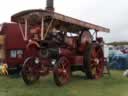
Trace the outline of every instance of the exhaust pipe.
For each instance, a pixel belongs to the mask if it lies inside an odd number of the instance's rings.
[[[47,0],[46,6],[46,10],[50,11],[54,11],[54,0]]]

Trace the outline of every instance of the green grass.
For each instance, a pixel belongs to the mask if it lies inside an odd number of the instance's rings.
[[[57,87],[54,83],[52,75],[48,76],[43,78],[43,77],[35,84],[31,86],[26,86],[23,81],[22,78],[17,78],[7,77],[1,76],[0,79],[0,96],[128,96],[128,78],[123,77],[122,75],[122,71],[111,71],[111,75],[110,77],[106,75],[102,79],[98,80],[86,80],[84,77],[83,79],[84,75],[85,74],[77,73],[72,77],[70,83],[62,87]]]

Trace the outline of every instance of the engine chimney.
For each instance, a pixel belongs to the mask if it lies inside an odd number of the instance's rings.
[[[46,9],[46,10],[50,11],[54,11],[54,0],[47,0]]]

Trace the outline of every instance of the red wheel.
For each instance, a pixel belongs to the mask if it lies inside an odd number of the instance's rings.
[[[68,82],[70,79],[70,64],[69,60],[65,57],[60,57],[56,64],[54,71],[54,80],[57,86],[61,86],[67,83],[68,83]]]
[[[25,83],[28,85],[35,83],[39,78],[40,76],[39,72],[40,68],[39,58],[29,57],[25,60],[25,61],[23,65],[22,72],[22,77]]]
[[[98,79],[102,76],[104,67],[104,57],[102,48],[99,46],[95,46],[97,47],[93,47],[91,53],[91,68],[92,74],[95,79]]]
[[[101,47],[102,46],[96,45],[89,47],[87,51],[86,49],[87,52],[84,53],[86,53],[84,57],[85,57],[85,61],[86,73],[87,77],[91,79],[98,79],[102,76],[104,67],[104,56],[103,51]]]

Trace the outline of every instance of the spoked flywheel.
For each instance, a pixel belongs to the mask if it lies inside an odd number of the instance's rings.
[[[54,80],[57,86],[61,86],[67,83],[68,83],[68,82],[70,79],[70,64],[69,60],[65,57],[61,57],[57,60],[54,70]]]
[[[22,77],[24,81],[27,85],[30,85],[34,83],[38,80],[39,80],[40,74],[39,75],[40,65],[39,58],[35,57],[28,57],[25,61],[23,65],[22,72]]]
[[[97,45],[92,45],[94,46],[90,45],[89,46],[85,53],[84,58],[84,63],[86,64],[84,64],[86,68],[86,74],[89,79],[98,79],[102,76],[104,67],[104,56],[103,51],[101,46]]]

